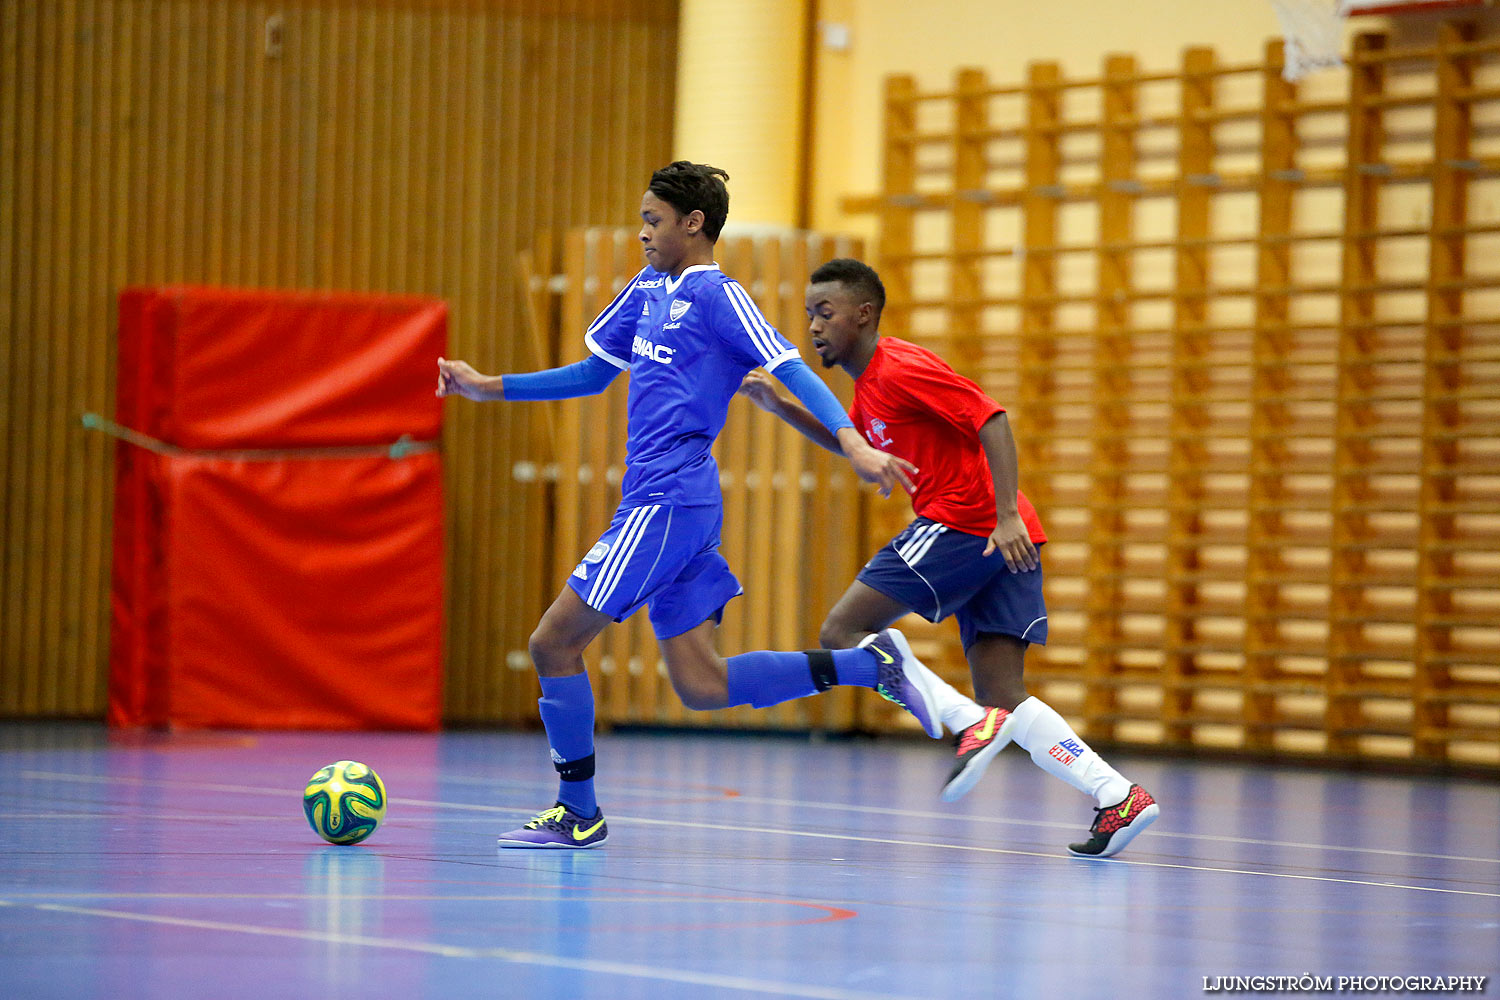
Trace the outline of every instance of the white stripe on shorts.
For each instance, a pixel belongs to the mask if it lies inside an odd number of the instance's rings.
[[[938,527],[937,523],[916,529],[910,538],[897,549],[898,554],[905,560],[909,554],[925,537],[929,533]]]
[[[601,567],[600,573],[591,589],[587,603],[599,610],[612,594],[647,526],[661,505],[636,508],[629,514],[614,548]]]
[[[897,552],[908,565],[914,566],[918,563],[931,547],[936,537],[947,530],[946,526],[939,523],[935,523],[918,530]]]

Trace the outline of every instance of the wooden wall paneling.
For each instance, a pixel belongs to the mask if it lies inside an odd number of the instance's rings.
[[[81,138],[78,174],[86,187],[77,200],[81,217],[70,266],[77,279],[68,288],[75,306],[68,332],[75,345],[69,391],[70,400],[105,400],[105,360],[99,347],[101,332],[111,328],[107,299],[91,291],[107,284],[109,269],[108,224],[111,189],[109,177],[112,106],[108,82],[113,61],[109,56],[114,10],[99,16],[91,29],[80,32],[79,123]],[[104,574],[105,552],[98,529],[105,519],[102,507],[104,490],[93,470],[103,465],[104,441],[100,435],[86,433],[64,413],[65,426],[69,426],[72,521],[66,531],[80,552],[63,603],[70,610],[74,624],[62,658],[67,670],[61,706],[93,704],[97,677],[87,666],[95,661],[101,633],[97,616],[88,609],[102,606],[105,598],[98,585]],[[0,347],[0,370],[5,367]],[[0,425],[0,439],[8,431]],[[0,217],[0,233],[6,227]],[[0,452],[0,470],[5,466]]]
[[[554,498],[555,542],[547,592],[558,593],[574,567],[587,551],[578,548],[584,531],[590,530],[583,513],[581,471],[586,462],[581,437],[586,408],[595,402],[587,398],[563,400],[557,403],[557,446],[553,457],[557,470]],[[570,230],[564,237],[559,271],[564,277],[560,314],[561,343],[559,361],[566,364],[578,360],[581,346],[569,340],[568,335],[585,329],[595,316],[585,299],[584,279],[587,262],[586,246],[587,234],[584,230]]]
[[[1345,192],[1345,208],[1337,388],[1338,412],[1335,443],[1328,695],[1326,723],[1329,751],[1350,755],[1358,753],[1374,727],[1366,712],[1369,698],[1379,694],[1379,683],[1365,668],[1385,652],[1372,638],[1372,616],[1365,596],[1381,572],[1371,555],[1380,543],[1370,504],[1381,493],[1373,478],[1384,471],[1372,427],[1380,420],[1379,401],[1375,398],[1379,309],[1378,245],[1385,137],[1383,104],[1388,63],[1372,56],[1384,51],[1388,40],[1383,35],[1365,34],[1357,37],[1351,62]]]
[[[1413,675],[1413,737],[1417,756],[1448,762],[1500,760],[1500,629],[1495,614],[1500,592],[1500,560],[1496,560],[1495,515],[1500,509],[1500,492],[1481,470],[1494,467],[1465,448],[1465,438],[1497,436],[1497,394],[1492,377],[1500,354],[1493,324],[1466,322],[1468,291],[1496,284],[1495,272],[1469,253],[1468,244],[1480,226],[1470,221],[1474,170],[1473,125],[1477,105],[1492,111],[1498,101],[1476,95],[1477,31],[1473,24],[1449,23],[1440,28],[1437,46],[1432,208],[1424,348],[1422,477],[1416,668]]]
[[[751,520],[751,491],[749,484],[752,414],[747,407],[732,406],[724,430],[716,446],[716,457],[720,469],[724,498],[723,554],[748,594],[752,585],[747,573],[754,544]],[[716,255],[723,271],[751,291],[754,286],[755,244],[750,236],[726,234],[719,242],[720,251]],[[753,649],[754,624],[751,614],[751,603],[745,595],[731,602],[725,616],[720,639],[722,653],[738,653]],[[720,713],[731,725],[750,726],[758,716],[753,709],[742,707]]]
[[[430,287],[428,272],[435,256],[427,248],[430,192],[436,180],[432,175],[431,153],[441,117],[424,112],[439,97],[433,85],[435,69],[434,10],[411,11],[406,17],[410,52],[410,87],[404,119],[401,123],[405,181],[404,196],[399,207],[397,240],[403,251],[404,269],[396,273],[402,287],[426,292]]]
[[[485,331],[498,351],[506,351],[514,370],[539,370],[580,359],[584,349],[579,342],[589,317],[566,309],[567,298],[550,287],[551,276],[567,274],[561,260],[567,244],[550,213],[556,197],[556,173],[552,168],[558,114],[556,93],[549,87],[537,95],[527,74],[544,77],[542,28],[533,17],[507,19],[492,28],[494,56],[486,61],[485,89],[495,109],[487,114],[483,142],[490,168],[482,182],[490,209],[486,216],[484,244],[497,246],[508,242],[515,224],[512,207],[531,202],[537,227],[533,244],[534,278],[543,284],[534,300],[540,323],[529,351],[518,351],[494,329]],[[539,685],[529,655],[529,636],[566,577],[558,574],[552,555],[561,549],[558,522],[563,484],[559,473],[568,436],[565,413],[576,420],[578,403],[535,403],[522,416],[491,426],[490,448],[505,447],[510,456],[534,463],[537,477],[525,492],[525,507],[506,505],[506,516],[496,523],[497,544],[508,556],[496,569],[498,601],[488,606],[496,621],[499,718],[502,722],[535,723]],[[485,298],[489,309],[499,316],[513,305],[501,282],[489,280]],[[495,510],[503,497],[514,498],[515,484],[502,477],[490,481],[488,505]],[[481,269],[481,274],[501,274],[500,259]],[[560,557],[577,559],[582,554],[570,551]]]
[[[102,321],[92,327],[91,354],[95,365],[90,390],[82,405],[99,406],[104,413],[114,413],[114,373],[116,366],[116,315],[114,298],[107,290],[122,288],[128,283],[130,238],[128,212],[132,162],[130,118],[136,105],[132,85],[135,18],[127,16],[118,5],[109,5],[107,16],[101,7],[101,34],[107,67],[100,80],[111,96],[106,125],[109,137],[108,178],[99,183],[108,205],[101,220],[104,228],[97,245],[106,264],[100,282],[87,291],[101,313]],[[112,481],[107,471],[111,468],[116,443],[91,434],[91,481],[95,494],[89,531],[98,533],[90,554],[98,574],[92,577],[94,599],[89,605],[95,636],[79,669],[93,679],[85,698],[67,709],[77,714],[101,713],[106,703],[109,626],[108,617],[112,536]]]
[[[649,642],[650,628],[648,615],[638,614],[627,622],[609,629],[606,635],[611,639],[609,655],[614,668],[614,687],[618,719],[648,719],[654,714],[655,704],[642,699],[638,677],[644,670],[644,662],[637,653]],[[626,438],[626,393],[611,393],[608,397],[615,415],[610,432],[610,454],[606,476],[610,511],[604,518],[611,517],[623,495],[621,485],[625,471],[622,443]],[[628,238],[623,229],[610,229],[602,242],[610,269],[610,281],[606,289],[610,296],[639,270],[640,251],[638,242]]]
[[[17,431],[6,481],[10,487],[6,549],[14,563],[6,575],[8,613],[3,631],[9,639],[3,652],[7,663],[30,664],[15,687],[15,710],[29,714],[44,711],[39,685],[40,666],[36,648],[34,602],[39,594],[40,541],[33,533],[39,522],[37,503],[44,494],[32,472],[32,459],[41,452],[37,436],[46,425],[34,416],[41,407],[34,375],[42,366],[37,300],[45,263],[41,255],[41,198],[38,188],[43,165],[36,156],[21,156],[15,184],[15,266],[13,328],[26,333],[17,339],[13,358],[15,375],[8,394]],[[17,149],[31,151],[39,146],[40,60],[41,37],[49,28],[37,8],[26,9],[15,37],[18,51]]]
[[[746,415],[752,455],[745,486],[751,500],[748,557],[743,571],[751,582],[742,601],[761,648],[777,648],[777,635],[773,616],[776,581],[786,578],[788,557],[795,558],[795,549],[788,545],[771,543],[796,538],[777,534],[776,499],[780,470],[788,466],[788,456],[781,451],[780,421],[739,398],[730,405]],[[754,280],[749,290],[769,322],[780,329],[779,310],[783,260],[781,239],[772,233],[757,242]],[[761,724],[783,727],[803,726],[802,707],[793,701],[759,714]]]
[[[33,264],[27,248],[22,250],[22,222],[30,200],[21,196],[25,172],[18,151],[25,146],[21,133],[25,119],[23,56],[24,8],[17,4],[0,5],[0,192],[15,192],[17,197],[0,197],[0,330],[24,329],[19,301],[26,283],[22,275]],[[19,548],[24,520],[20,506],[26,493],[10,488],[0,498],[0,658],[9,663],[22,663],[18,645],[22,634],[17,597],[23,564]],[[20,405],[24,351],[27,338],[0,336],[0,462],[0,476],[14,484],[18,458],[25,450],[18,441],[23,425]],[[0,687],[0,713],[13,714],[21,712],[20,683]]]
[[[1098,200],[1095,372],[1096,396],[1093,409],[1092,448],[1087,615],[1089,649],[1083,710],[1088,738],[1113,738],[1121,718],[1121,685],[1130,681],[1129,646],[1141,641],[1127,633],[1129,555],[1126,545],[1145,541],[1128,521],[1133,474],[1146,469],[1131,450],[1132,429],[1138,418],[1131,405],[1133,354],[1130,296],[1134,289],[1134,255],[1132,247],[1136,182],[1137,66],[1132,56],[1114,56],[1107,58],[1102,97]],[[1135,681],[1147,680],[1137,671]]]
[[[1211,408],[1220,400],[1209,366],[1214,341],[1224,336],[1210,316],[1212,210],[1215,163],[1215,57],[1211,49],[1195,47],[1184,52],[1177,134],[1176,174],[1178,181],[1174,265],[1167,502],[1166,575],[1162,709],[1163,739],[1170,744],[1192,743],[1202,685],[1213,680],[1198,664],[1203,654],[1220,651],[1203,632],[1205,584],[1221,580],[1209,553],[1214,541],[1203,507],[1212,501],[1208,480],[1218,469],[1207,439],[1240,430],[1210,419]],[[1234,576],[1243,579],[1243,569],[1235,568]]]
[[[617,456],[623,453],[624,427],[621,411],[628,381],[622,385],[619,379],[610,392],[587,400],[584,407],[585,418],[580,430],[583,461],[579,473],[583,503],[582,524],[568,568],[581,559],[608,526],[619,501]],[[585,657],[595,678],[596,696],[604,712],[613,718],[628,720],[628,682],[624,674],[624,663],[615,662],[622,640],[620,626],[608,626],[600,641],[594,643]],[[584,280],[587,322],[602,312],[616,295],[613,237],[613,230],[595,226],[588,231],[586,266]],[[565,573],[558,575],[558,589],[566,583]]]
[[[961,374],[980,382],[985,351],[982,301],[985,294],[982,252],[985,240],[985,207],[988,203],[989,87],[984,71],[967,67],[958,71],[955,81],[955,117],[952,142],[954,200],[952,210],[951,254],[948,320],[949,362]]]
[[[456,404],[445,411],[444,443],[465,439],[475,442],[472,455],[445,454],[445,491],[474,500],[465,517],[449,499],[447,590],[445,594],[449,641],[445,657],[444,716],[455,721],[494,717],[499,713],[495,687],[504,672],[505,649],[498,639],[495,618],[487,609],[494,606],[494,582],[516,572],[510,546],[498,546],[491,526],[506,515],[495,511],[493,485],[497,480],[511,486],[510,449],[497,452],[492,431],[497,403],[485,408]],[[462,52],[447,67],[458,77],[449,87],[481,96],[463,107],[456,129],[454,159],[460,170],[443,185],[449,199],[444,215],[453,221],[447,253],[471,264],[455,273],[450,296],[448,357],[473,357],[482,370],[519,370],[513,358],[498,358],[491,344],[480,349],[477,320],[488,308],[481,303],[479,271],[482,225],[483,117],[493,96],[485,87],[484,62],[489,42],[486,24],[463,23],[456,28]],[[341,109],[354,68],[341,50],[329,63],[338,67],[332,78],[325,73],[323,89]],[[330,192],[343,190],[332,163],[321,171]],[[346,127],[329,147],[344,155],[353,132]],[[346,255],[330,252],[325,273],[339,274]],[[500,573],[483,571],[471,553],[486,553]],[[507,514],[524,487],[518,484],[504,496]],[[491,274],[499,273],[499,262],[492,253],[488,259]],[[476,459],[481,453],[490,459],[482,467]],[[522,338],[533,332],[523,328]]]
[[[1451,558],[1439,547],[1454,540],[1454,480],[1440,472],[1451,449],[1438,436],[1451,429],[1459,408],[1453,402],[1452,368],[1443,364],[1449,342],[1443,336],[1453,328],[1442,325],[1463,315],[1466,260],[1467,173],[1453,166],[1470,158],[1471,105],[1459,96],[1473,85],[1472,58],[1453,49],[1473,41],[1473,27],[1445,24],[1440,30],[1434,69],[1436,84],[1432,158],[1432,209],[1423,352],[1421,483],[1420,487],[1415,660],[1412,676],[1412,733],[1415,755],[1442,760],[1448,759],[1449,707],[1445,697],[1452,678],[1442,658],[1451,631],[1440,624],[1455,613],[1451,590],[1436,585],[1452,566]]]
[[[883,142],[882,195],[880,206],[880,232],[875,265],[880,272],[887,292],[887,304],[883,321],[888,333],[901,337],[911,336],[911,305],[913,297],[911,253],[914,245],[917,164],[916,159],[917,102],[915,80],[908,76],[893,76],[887,79],[884,98],[886,113]]]
[[[46,108],[60,113],[41,115],[41,147],[51,153],[50,169],[42,171],[39,187],[41,234],[38,249],[44,260],[35,315],[36,328],[58,331],[56,335],[44,339],[41,345],[38,406],[44,416],[38,436],[40,450],[32,458],[33,476],[41,491],[37,542],[46,554],[39,577],[41,586],[36,595],[38,658],[41,668],[38,686],[41,704],[54,711],[59,701],[59,629],[61,608],[47,598],[56,596],[60,580],[63,498],[58,482],[62,452],[58,438],[65,397],[57,378],[66,372],[68,332],[65,315],[67,267],[61,258],[71,240],[73,107],[76,24],[76,6],[57,4],[43,37],[41,59],[53,70],[39,95]]]
[[[229,253],[228,238],[224,223],[228,210],[226,188],[230,165],[227,154],[232,112],[229,100],[231,61],[231,47],[237,50],[242,47],[231,43],[228,12],[215,17],[206,17],[202,30],[206,65],[200,84],[205,104],[199,137],[202,157],[199,204],[203,229],[203,281],[213,284],[227,284],[225,261]]]
[[[776,458],[771,470],[774,505],[763,527],[766,537],[777,540],[762,584],[770,597],[770,619],[767,635],[771,648],[782,650],[816,648],[816,636],[805,638],[804,618],[816,619],[810,625],[815,630],[827,608],[813,599],[803,569],[808,562],[828,558],[819,548],[821,540],[807,530],[809,510],[802,482],[810,443],[792,427],[756,409],[746,399],[733,404],[754,413]],[[778,242],[774,258],[766,262],[776,268],[763,279],[768,318],[795,347],[806,350],[805,286],[809,273],[809,239],[789,238]],[[807,727],[822,718],[825,696],[789,704],[773,717],[778,726]],[[817,368],[816,358],[808,358],[811,367]]]
[[[1037,508],[1050,541],[1042,552],[1049,617],[1049,644],[1028,651],[1027,676],[1048,703],[1077,709],[1083,702],[1077,691],[1082,676],[1084,637],[1076,622],[1082,618],[1087,597],[1071,585],[1083,575],[1084,563],[1068,553],[1089,551],[1076,526],[1087,519],[1092,455],[1061,446],[1062,439],[1078,432],[1079,413],[1084,421],[1081,437],[1087,440],[1093,386],[1084,373],[1093,347],[1094,332],[1059,328],[1056,313],[1060,201],[1053,193],[1061,181],[1061,150],[1057,126],[1061,120],[1061,69],[1056,62],[1034,62],[1028,66],[1023,97],[1021,132],[1024,189],[1020,201],[1018,379],[1012,426],[1017,442],[1020,486]],[[1068,593],[1071,600],[1060,600],[1059,593]]]
[[[1282,721],[1276,691],[1286,680],[1279,667],[1285,660],[1279,625],[1289,609],[1283,596],[1289,573],[1294,572],[1282,555],[1288,523],[1286,505],[1296,502],[1295,492],[1287,490],[1287,464],[1292,458],[1283,442],[1295,429],[1297,398],[1289,398],[1292,387],[1286,369],[1296,361],[1286,346],[1296,334],[1290,329],[1293,207],[1297,153],[1296,86],[1283,78],[1285,55],[1282,40],[1268,42],[1261,74],[1261,169],[1258,216],[1250,443],[1250,475],[1246,535],[1246,603],[1244,724],[1246,749],[1266,752],[1274,747],[1276,730]]]
[[[616,68],[611,77],[622,91],[622,99],[613,105],[611,146],[624,148],[628,136],[664,132],[664,112],[657,107],[646,87],[647,74],[636,71],[651,60],[653,45],[649,30],[630,28],[624,45],[615,46]],[[639,245],[639,200],[649,181],[649,173],[665,163],[634,164],[617,156],[605,162],[610,168],[609,190],[622,189],[628,197],[611,215],[627,221],[621,244],[625,270],[632,274],[642,266]],[[658,716],[667,717],[674,711],[683,710],[665,672],[665,666],[648,620],[638,623],[638,640],[631,669],[639,671],[636,676],[638,697],[642,704],[655,707]]]
[[[173,228],[183,236],[176,241],[178,257],[173,263],[173,270],[179,273],[194,273],[199,281],[208,282],[208,223],[206,218],[208,185],[207,169],[213,154],[206,141],[211,113],[212,90],[207,84],[212,72],[211,20],[222,20],[207,5],[186,5],[178,26],[183,44],[174,70],[179,120],[175,132],[178,142],[178,157],[173,170],[183,178],[182,199],[176,208],[180,215],[172,220]]]
[[[496,524],[497,544],[512,554],[496,583],[498,603],[491,605],[502,666],[497,691],[502,722],[535,724],[539,685],[528,654],[529,636],[557,592],[561,579],[555,572],[551,554],[558,548],[557,501],[562,482],[558,472],[566,438],[562,425],[565,403],[540,403],[521,417],[494,426],[494,447],[505,447],[511,456],[532,463],[535,477],[526,489],[524,507],[506,507],[507,517]],[[494,165],[482,183],[493,207],[486,217],[486,244],[507,245],[513,237],[514,207],[533,197],[540,216],[555,196],[553,171],[546,169],[554,144],[555,96],[535,94],[524,73],[506,73],[504,67],[529,67],[539,46],[531,18],[509,19],[494,29],[494,56],[487,60],[485,88],[495,102],[494,121],[486,124],[484,144]],[[485,335],[507,349],[517,370],[539,370],[579,359],[584,317],[563,321],[563,298],[551,286],[552,275],[563,273],[564,237],[550,229],[538,229],[532,246],[539,289],[535,300],[541,325],[528,350],[518,350],[504,339],[502,329],[487,330]],[[502,283],[491,281],[485,297],[490,308],[499,316],[514,306]],[[493,505],[516,485],[501,478],[492,483]]]
[[[510,469],[486,477],[479,497],[480,509],[500,511],[490,532],[492,546],[506,554],[485,581],[495,596],[478,604],[482,609],[513,608],[504,618],[491,611],[488,625],[495,662],[486,673],[487,716],[507,723],[534,719],[532,703],[538,688],[528,650],[529,635],[554,596],[554,574],[547,555],[553,548],[554,483],[560,437],[557,425],[558,403],[533,403],[508,423],[504,436],[487,427],[488,453],[504,440],[507,453],[516,458]],[[558,268],[557,247],[549,235],[538,235],[535,247],[519,255],[518,277],[526,303],[527,341],[510,352],[511,371],[541,370],[559,365],[553,336],[559,332],[558,298],[549,285]],[[502,303],[491,281],[486,299],[490,309],[498,309]],[[484,185],[486,192],[501,189],[499,182]]]
[[[336,115],[338,95],[335,74],[337,66],[338,9],[319,12],[307,22],[309,52],[303,73],[304,103],[318,110],[299,132],[303,135],[303,147],[300,153],[302,186],[297,207],[303,224],[299,226],[299,286],[327,286],[332,283],[335,240],[331,238],[336,199],[332,197],[334,166],[340,128]]]
[[[628,73],[635,60],[616,55],[628,36],[636,54],[659,42],[675,16],[639,8],[601,13],[577,59],[559,60],[558,49],[579,34],[570,20],[547,12],[327,2],[278,10],[258,0],[206,4],[175,0],[23,0],[0,10],[0,266],[6,325],[0,503],[6,582],[0,585],[0,713],[98,715],[103,709],[107,647],[111,441],[77,429],[80,410],[112,411],[114,294],[127,284],[189,282],[426,292],[449,299],[454,347],[480,361],[484,344],[504,351],[521,313],[510,301],[517,207],[526,198],[545,229],[574,226],[576,206],[621,203],[623,175],[635,195],[643,164],[663,161],[669,136],[620,127],[618,76],[626,75],[656,114],[670,105],[670,80]],[[451,565],[471,617],[453,659],[451,713],[481,713],[498,632],[524,647],[525,625],[500,546],[484,544],[488,552]],[[515,455],[506,407],[464,413],[455,405],[449,431],[451,525],[456,538],[473,541],[545,515],[541,507],[479,511],[476,500],[496,477],[474,454],[501,452],[489,465],[509,471]],[[592,169],[567,172],[580,193],[554,191],[560,149],[591,153],[601,134],[611,147]],[[578,119],[578,104],[601,105],[598,134],[558,136],[557,121]],[[505,120],[474,129],[482,100],[510,102]],[[567,79],[522,101],[521,84],[534,91],[539,69]],[[508,262],[480,280],[471,272],[483,255]],[[267,52],[266,25],[279,16],[281,50]],[[501,38],[515,38],[514,59],[494,59]],[[471,191],[493,179],[510,190]]]
[[[59,450],[64,453],[61,489],[65,499],[62,536],[66,550],[58,612],[62,624],[58,656],[60,690],[58,704],[76,704],[85,686],[79,664],[86,662],[80,642],[86,628],[88,589],[87,560],[96,533],[87,532],[89,467],[86,456],[89,436],[71,417],[69,401],[86,397],[92,343],[97,337],[89,326],[95,312],[85,290],[89,284],[75,279],[59,282],[59,289],[68,306],[57,318],[68,346],[68,361],[60,367],[62,404],[58,409]],[[92,32],[83,30],[75,2],[72,38],[76,51],[72,76],[74,149],[73,158],[73,183],[69,185],[73,220],[65,262],[68,276],[88,276],[95,265],[91,252],[97,179],[98,134],[95,127],[101,91],[95,84],[97,42]]]

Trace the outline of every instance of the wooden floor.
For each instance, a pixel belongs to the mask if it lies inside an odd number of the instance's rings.
[[[1120,757],[1114,762],[1162,801],[1162,818],[1114,861],[1082,861],[1065,853],[1093,816],[1086,801],[1010,747],[966,800],[946,806],[935,795],[947,768],[945,745],[901,740],[822,742],[775,736],[621,733],[600,739],[599,783],[611,840],[596,852],[497,852],[494,836],[551,803],[556,785],[538,733],[114,735],[92,724],[0,724],[0,998],[670,997],[1143,998],[1205,996],[1231,977],[1487,976],[1490,994],[1500,973],[1500,788],[1493,782]],[[342,758],[365,760],[383,776],[392,799],[388,819],[366,844],[338,849],[315,839],[300,813],[300,787],[320,765]]]

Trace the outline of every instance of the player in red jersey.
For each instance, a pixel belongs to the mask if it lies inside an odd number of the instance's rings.
[[[973,787],[994,755],[1009,742],[1020,744],[1040,767],[1093,797],[1098,805],[1089,840],[1068,847],[1076,856],[1105,857],[1116,854],[1157,817],[1159,808],[1148,792],[1124,778],[1081,739],[1055,710],[1027,692],[1023,680],[1024,656],[1029,643],[1046,643],[1047,629],[1039,548],[1047,539],[1035,510],[1018,488],[1017,453],[1005,409],[929,350],[877,332],[886,293],[875,270],[857,260],[835,259],[814,270],[805,296],[810,337],[824,367],[840,366],[855,382],[851,420],[872,445],[915,464],[911,499],[917,518],[871,559],[825,619],[819,639],[826,648],[846,647],[913,611],[934,622],[956,615],[978,704],[949,689],[938,713],[957,736],[956,763],[941,796],[952,802]],[[781,396],[766,375],[752,371],[740,391],[826,449],[839,453],[838,441],[798,402]]]

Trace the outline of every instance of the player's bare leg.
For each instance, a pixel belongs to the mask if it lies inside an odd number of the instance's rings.
[[[572,589],[565,587],[543,616],[530,638],[529,649],[543,690],[539,705],[553,763],[560,776],[557,804],[541,812],[525,825],[501,835],[497,842],[501,848],[542,849],[585,849],[603,845],[609,833],[594,793],[594,701],[582,657],[583,651],[612,619],[584,603]]]
[[[716,648],[716,623],[710,619],[683,634],[659,641],[658,645],[674,690],[687,708],[703,712],[728,707],[728,663]]]
[[[854,581],[828,613],[820,628],[819,641],[824,649],[850,648],[909,613],[910,609],[899,602],[859,581]]]
[[[560,677],[583,673],[585,668],[582,656],[584,650],[612,620],[609,616],[585,604],[571,588],[565,586],[543,615],[529,640],[529,651],[539,677]]]
[[[1009,635],[994,633],[981,633],[966,652],[975,691],[975,700],[985,706],[993,706],[1012,711],[1027,698],[1027,693],[1023,679],[1024,659],[1029,643]]]
[[[856,579],[828,613],[820,629],[820,643],[825,648],[845,648],[857,645],[911,612],[906,605]],[[935,674],[923,667],[930,676],[931,701],[938,718],[951,732],[958,733],[982,717],[982,709]]]

